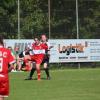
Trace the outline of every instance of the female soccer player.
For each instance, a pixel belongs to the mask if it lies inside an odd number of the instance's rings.
[[[48,44],[48,40],[46,36],[47,35],[42,34],[44,35],[41,35],[41,40],[42,44],[49,46],[48,47],[48,48],[45,52],[45,56],[42,63],[43,63],[44,69],[47,76],[47,79],[50,80],[49,67],[49,61],[50,53],[50,49],[54,46],[50,46],[49,42]]]
[[[9,93],[9,84],[8,71],[8,64],[11,64],[15,62],[14,59],[14,58],[11,53],[9,49],[4,48],[3,44],[3,40],[1,36],[0,37],[0,100],[4,100],[4,97],[8,97]]]
[[[43,44],[42,45],[38,38],[36,38],[34,39],[35,43],[32,44],[32,50],[33,54],[29,56],[27,56],[24,58],[35,62],[36,64],[36,68],[37,72],[38,80],[40,80],[40,75],[41,77],[40,73],[41,75],[40,70],[40,66],[44,58],[45,54],[45,50],[49,49],[48,48],[48,46]],[[30,79],[31,79],[31,77],[27,78]]]
[[[50,53],[50,49],[54,46],[50,46],[50,44],[48,42],[46,35],[42,34],[44,35],[41,35],[41,44],[49,47],[48,48],[48,49],[45,50],[45,55],[42,62],[45,72],[47,76],[47,80],[50,80],[49,67],[49,61]],[[32,67],[29,77],[25,80],[32,80],[32,77],[36,69],[34,64],[34,66]]]

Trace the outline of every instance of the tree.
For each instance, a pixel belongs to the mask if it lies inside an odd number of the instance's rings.
[[[39,35],[43,33],[46,33],[48,36],[48,0],[20,0],[20,9],[21,29],[21,38],[31,38],[37,35]],[[51,38],[76,38],[76,4],[75,0],[51,0]],[[80,38],[98,38],[98,36],[100,33],[100,22],[99,24],[100,16],[100,10],[99,12],[100,6],[100,0],[78,0],[79,7],[79,32]],[[4,34],[6,38],[17,38],[18,33],[17,32],[18,25],[17,20],[18,22],[17,13],[18,13],[17,10],[18,10],[17,5],[17,0],[1,0],[0,5],[0,34]]]

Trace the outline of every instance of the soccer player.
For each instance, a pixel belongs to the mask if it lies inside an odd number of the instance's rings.
[[[41,44],[49,47],[48,48],[48,49],[45,50],[45,55],[42,62],[45,72],[47,76],[47,80],[50,80],[49,67],[49,61],[50,53],[50,49],[54,46],[50,46],[50,44],[48,42],[46,35],[41,35]],[[28,76],[27,80],[32,80],[32,77],[35,71],[36,70],[35,65],[34,65],[31,70],[29,77]]]
[[[40,75],[41,77],[40,73],[41,75],[40,70],[40,66],[43,60],[45,54],[45,50],[49,49],[48,48],[48,46],[40,43],[39,39],[37,38],[34,39],[35,43],[32,44],[32,50],[33,54],[29,56],[24,57],[26,58],[26,59],[34,61],[36,64],[36,68],[37,72],[38,80],[40,80]],[[32,78],[30,75],[28,79],[31,80]]]
[[[50,46],[50,43],[49,45],[48,40],[45,34],[41,35],[41,40],[42,44],[49,46],[48,47],[48,48],[45,52],[45,56],[43,62],[42,61],[44,68],[45,72],[47,76],[47,79],[50,80],[49,67],[49,63],[50,53],[50,49],[54,46]]]
[[[13,64],[15,62],[14,58],[11,53],[9,49],[4,48],[3,39],[0,35],[0,100],[4,100],[5,97],[8,97],[9,93],[9,85],[8,72],[8,64]],[[12,69],[11,67],[10,70]]]
[[[25,60],[24,57],[25,55],[29,55],[29,48],[25,48],[25,50],[20,53],[18,59],[17,58],[18,71],[22,71],[20,70],[26,71],[30,71],[31,70],[30,61]]]

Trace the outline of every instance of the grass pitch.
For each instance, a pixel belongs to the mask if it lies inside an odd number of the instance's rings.
[[[100,100],[100,69],[70,69],[66,70],[57,70],[51,71],[52,80],[48,80],[42,79],[41,81],[33,80],[24,80],[28,75],[28,73],[26,72],[19,73],[21,72],[14,73],[10,73],[10,96],[5,100]],[[46,76],[44,72],[42,70],[42,78],[45,78]],[[33,77],[36,78],[36,75]]]

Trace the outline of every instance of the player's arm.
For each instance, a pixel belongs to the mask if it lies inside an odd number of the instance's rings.
[[[50,46],[49,49],[53,48],[55,46]]]

